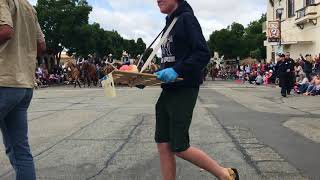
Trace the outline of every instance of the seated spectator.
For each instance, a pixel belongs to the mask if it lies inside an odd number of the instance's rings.
[[[246,74],[250,74],[251,72],[251,68],[248,64],[245,68],[245,70]]]
[[[309,85],[309,80],[306,76],[305,74],[301,74],[299,78],[300,79],[297,83],[297,85],[295,89],[296,89],[296,93],[301,94],[301,93],[305,93]]]
[[[271,78],[273,74],[273,71],[271,70],[270,69],[268,73],[267,71],[264,77],[264,84],[267,85],[271,83]]]
[[[309,85],[306,92],[303,94],[308,96],[311,95],[317,95],[319,93],[320,89],[320,74],[317,74],[313,79]]]
[[[320,72],[320,53],[319,56],[316,57],[316,60],[314,68],[314,72],[317,74],[319,74]]]
[[[245,82],[244,77],[245,79],[245,75],[244,71],[240,71],[239,76],[239,81],[243,83]]]
[[[272,84],[276,84],[276,81],[277,77],[276,76],[276,72],[272,72],[271,77],[269,79],[269,83]]]
[[[243,82],[248,81],[249,81],[249,74],[244,73],[246,74],[244,74]]]
[[[249,83],[252,84],[256,81],[257,73],[258,72],[254,71],[250,74],[249,79]]]
[[[42,83],[38,74],[36,72],[35,75],[35,88],[37,89],[41,87],[42,87],[43,84]]]
[[[259,72],[255,80],[256,85],[262,85],[263,83],[263,78]]]
[[[42,76],[43,72],[43,67],[42,69],[43,65],[40,65],[36,70],[36,75],[41,76]]]
[[[50,85],[55,84],[60,84],[61,80],[60,82],[60,76],[56,74],[50,74],[49,77],[49,83]]]

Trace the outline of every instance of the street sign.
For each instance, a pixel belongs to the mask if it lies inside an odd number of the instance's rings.
[[[280,38],[280,29],[279,22],[277,21],[269,21],[268,24],[268,42],[279,42]]]

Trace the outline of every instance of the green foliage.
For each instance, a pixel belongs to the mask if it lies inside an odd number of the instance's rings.
[[[261,50],[258,48],[252,51],[250,51],[250,57],[257,59],[261,59]]]
[[[237,23],[233,23],[230,27],[229,25],[226,29],[222,29],[218,31],[214,31],[210,36],[208,43],[211,53],[217,52],[222,55],[225,55],[226,58],[236,59],[238,57],[243,58],[251,56],[255,58],[260,59],[266,58],[266,49],[263,43],[267,36],[262,32],[262,23],[266,21],[266,16],[264,13],[259,20],[251,22],[245,29],[243,25]]]
[[[46,37],[48,52],[57,55],[64,49],[67,49],[69,55],[74,54],[77,56],[86,57],[90,54],[94,54],[98,57],[103,57],[109,54],[113,54],[115,58],[120,59],[122,55],[122,51],[125,50],[133,57],[143,53],[146,48],[146,45],[140,37],[136,42],[133,40],[125,40],[115,31],[107,31],[101,28],[98,23],[88,24],[89,14],[92,10],[92,7],[88,4],[86,0],[39,0],[35,8],[36,8],[40,25]]]

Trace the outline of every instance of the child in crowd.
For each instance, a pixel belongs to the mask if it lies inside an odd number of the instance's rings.
[[[256,78],[255,81],[256,85],[262,85],[263,83],[263,78],[260,73],[258,73]]]

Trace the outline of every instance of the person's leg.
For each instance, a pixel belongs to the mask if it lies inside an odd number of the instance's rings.
[[[285,78],[284,77],[280,77],[279,80],[279,86],[281,89],[281,95],[284,97],[286,97],[287,94],[285,93],[287,93],[286,90]]]
[[[284,97],[286,97],[287,94],[286,89],[283,85],[281,88],[281,95]]]
[[[290,81],[290,85],[288,89],[288,92],[287,92],[290,96],[292,89],[294,89],[295,83],[296,82],[295,79],[295,74],[293,73],[291,73]]]
[[[22,100],[16,105],[14,109],[10,111],[4,120],[5,124],[4,131],[10,143],[6,143],[6,152],[10,160],[10,161],[14,168],[16,173],[16,180],[35,180],[36,178],[35,173],[35,169],[32,155],[30,149],[28,141],[28,133],[27,114],[27,110],[29,106],[32,96],[32,89],[27,89],[29,90],[24,89],[24,96]]]
[[[299,88],[300,93],[305,93],[309,85],[309,83],[304,83],[306,84],[302,84]]]
[[[309,92],[310,95],[316,95],[317,91],[317,87],[315,85]]]
[[[287,84],[286,89],[287,95],[291,95],[291,89],[292,91],[291,85],[291,81],[288,81]]]
[[[284,82],[285,86],[286,95],[290,95],[291,89],[291,76],[289,75],[285,78]]]
[[[314,87],[314,85],[309,85],[307,89],[306,93],[310,93]]]
[[[291,92],[292,90],[289,86],[287,89],[287,95],[291,95]]]
[[[189,133],[189,128],[192,120],[193,112],[196,102],[198,95],[199,89],[182,89],[174,94],[172,101],[167,101],[168,108],[170,109],[169,113],[170,121],[170,140],[171,150],[179,157],[190,162],[195,165],[201,168],[206,170],[221,180],[228,179],[230,177],[228,169],[221,167],[216,161],[211,158],[204,152],[196,148],[190,146]]]
[[[160,160],[161,172],[163,180],[175,180],[176,178],[176,164],[175,153],[172,152],[171,148],[169,143],[158,143],[157,145],[159,156],[160,154]]]
[[[175,155],[171,150],[171,148],[169,142],[170,130],[169,117],[167,113],[166,106],[167,101],[169,101],[171,97],[167,97],[170,95],[165,91],[163,91],[160,96],[156,105],[156,121],[155,142],[157,143],[157,147],[160,158],[160,162],[161,172],[163,180],[175,180],[176,176],[176,166]]]
[[[8,115],[24,97],[24,91],[23,89],[19,89],[11,88],[0,87],[0,128],[2,133],[3,141],[4,144],[6,149],[6,152],[9,152],[12,142],[11,138],[8,133],[7,126],[7,122],[4,120],[6,120]],[[9,155],[9,159],[11,163],[14,168],[15,165]]]
[[[190,147],[185,151],[177,153],[175,154],[179,157],[203,169],[209,172],[221,180],[229,180],[229,174],[227,169],[221,166],[214,160],[201,150],[194,147]]]

